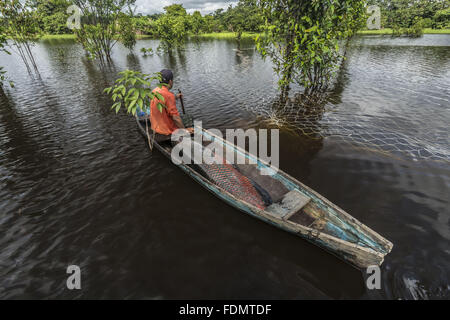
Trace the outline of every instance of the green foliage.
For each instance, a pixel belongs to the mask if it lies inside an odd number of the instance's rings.
[[[0,90],[3,87],[5,82],[8,82],[11,88],[14,88],[14,82],[10,80],[9,79],[7,75],[5,69],[4,71],[2,66],[0,66]]]
[[[104,92],[110,95],[114,103],[111,108],[115,110],[117,114],[121,109],[125,109],[127,113],[132,113],[134,116],[138,107],[144,111],[149,112],[150,102],[155,98],[164,102],[164,97],[157,92],[153,93],[151,87],[153,81],[161,82],[161,77],[159,73],[152,75],[144,74],[140,72],[131,70],[126,70],[119,73],[119,77],[115,82],[114,86],[104,89]],[[159,101],[158,106],[159,111],[161,112],[165,106]],[[160,83],[158,86],[161,87]]]
[[[418,30],[417,21],[419,19],[423,19],[423,26],[426,28],[431,27],[435,28],[442,27],[442,25],[438,25],[438,21],[437,12],[450,8],[450,0],[417,0],[413,1],[409,0],[369,0],[367,3],[377,5],[381,8],[382,22],[383,27],[389,27],[398,29],[402,27],[404,32],[400,32],[396,34],[402,34],[407,32],[409,28],[411,28],[417,31]]]
[[[0,52],[3,52],[10,55],[11,54],[5,47],[7,43],[6,35],[5,37],[2,32],[4,30],[3,29],[0,25]],[[8,81],[8,78],[5,71],[1,65],[0,68],[0,88],[3,87],[4,83],[4,82]],[[9,81],[10,86],[13,87],[14,87],[14,83],[11,81]]]
[[[261,26],[264,22],[262,15],[260,13],[256,0],[239,0],[238,4],[234,7],[229,6],[227,10],[224,15],[223,20],[227,29],[228,30],[236,33],[236,38],[240,41],[241,36],[244,31],[256,32],[260,31]]]
[[[402,28],[398,25],[394,25],[393,28],[392,36],[395,37],[403,36],[404,35],[410,37],[421,37],[424,33],[424,19],[416,18],[414,23],[411,27],[407,28]]]
[[[156,27],[159,39],[161,39],[160,50],[170,50],[174,47],[182,45],[185,41],[188,34],[189,24],[189,19],[185,9],[181,6],[183,5],[175,4],[163,8],[167,12],[161,16],[156,22]]]
[[[147,17],[152,22],[144,24],[140,29],[146,34],[149,34],[162,40],[161,49],[169,49],[183,44],[188,35],[192,35],[197,36],[206,33],[228,31],[234,32],[239,40],[244,32],[259,32],[264,21],[259,11],[256,0],[239,0],[238,4],[234,7],[230,6],[225,12],[223,9],[217,9],[214,13],[202,16],[200,12],[196,11],[191,15],[187,14],[183,6],[178,4],[165,7],[165,13],[157,16]]]
[[[420,37],[422,36],[424,31],[423,32],[424,26],[423,19],[419,18],[416,17],[416,18],[413,25],[409,28],[407,28],[405,32],[407,36],[412,37]]]
[[[151,48],[141,48],[140,51],[142,52],[143,56],[145,56],[153,54],[153,49]]]
[[[394,24],[392,27],[392,36],[394,37],[398,37],[404,34],[404,29],[399,26],[398,24]]]
[[[127,22],[127,27],[106,28],[106,41],[96,39],[92,44],[82,38],[105,38],[99,28],[85,28],[85,37],[80,36],[79,40],[86,48],[88,53],[94,57],[98,55],[108,56],[108,40],[111,34],[110,29],[116,33],[112,37],[122,42],[127,48],[132,48],[134,41],[132,33],[134,27],[135,33],[163,39],[162,47],[167,48],[182,44],[188,35],[198,35],[215,32],[233,32],[238,40],[246,32],[260,32],[265,24],[264,16],[259,7],[260,0],[240,0],[233,6],[229,6],[226,10],[219,9],[210,14],[203,16],[197,11],[189,16],[181,4],[169,5],[164,14],[154,14],[150,15],[132,14],[130,9],[136,0],[27,0],[35,11],[35,19],[40,30],[45,33],[54,35],[58,34],[71,33],[66,24],[68,16],[66,10],[68,6],[73,3],[81,6],[84,15],[83,22],[95,26],[99,24],[103,28],[117,18],[113,16],[119,13],[115,7],[120,7],[120,12],[129,16],[132,23]],[[423,19],[423,28],[450,28],[450,0],[367,0],[368,4],[374,4],[381,7],[381,20],[383,28],[396,28],[402,31],[398,34],[406,34],[409,29],[419,30],[416,24],[417,19]],[[347,19],[348,24],[354,23],[357,30],[363,20]],[[285,6],[289,6],[289,1],[279,1]],[[325,10],[329,6],[327,1],[323,1]],[[110,45],[114,46],[114,41],[110,41]],[[98,50],[102,46],[107,49]],[[6,3],[11,1],[1,0]]]
[[[203,24],[201,30],[204,33],[209,33],[213,32],[216,28],[216,21],[215,21],[213,16],[211,15],[205,15],[203,19]]]
[[[211,15],[206,16],[206,20],[207,26],[209,31],[204,31],[207,32],[221,32],[227,29],[224,26],[224,15],[223,9],[218,9]]]
[[[139,14],[137,15],[132,17],[132,18],[135,28],[136,33],[140,35],[146,35],[155,38],[159,37],[158,36],[157,28],[156,23],[157,19],[162,15],[160,14],[145,16],[141,15],[143,14]]]
[[[136,32],[141,34],[150,35],[156,35],[155,30],[155,21],[150,18],[146,16],[139,15],[132,18],[136,29]]]
[[[222,32],[220,33],[203,33],[198,36],[198,37],[203,38],[224,39],[236,39],[236,34],[232,32]],[[254,40],[258,35],[258,33],[243,32],[241,36],[241,38],[253,39]]]
[[[199,11],[195,11],[190,18],[190,30],[196,35],[197,35],[202,31],[203,23],[204,25],[204,20]]]
[[[24,1],[16,0],[10,0],[6,1],[0,1],[0,14],[2,17],[2,34],[11,41],[8,45],[15,54],[19,55],[29,72],[31,73],[33,67],[37,73],[38,70],[31,48],[34,44],[42,35],[39,27],[36,13],[32,8],[32,2],[28,0]]]
[[[316,0],[308,1],[286,0],[260,0],[259,5],[265,19],[264,36],[257,36],[257,48],[263,57],[270,57],[274,64],[274,69],[279,76],[279,86],[283,97],[287,97],[292,82],[296,82],[305,88],[305,94],[321,92],[326,90],[334,72],[338,66],[341,56],[339,48],[339,41],[347,39],[353,35],[361,24],[361,20],[364,16],[365,2],[360,0]]]
[[[0,52],[5,52],[5,53],[10,55],[11,53],[6,49],[7,41],[7,37],[3,34],[4,30],[4,29],[0,24]]]
[[[31,1],[9,0],[7,1],[0,1],[0,13],[3,18],[3,33],[8,39],[12,39],[19,42],[30,42],[37,41],[41,36],[41,31],[37,22],[37,17],[36,12],[32,10]]]
[[[430,18],[426,18],[422,19],[422,24],[423,28],[432,28],[433,26],[433,20]]]
[[[102,62],[111,60],[111,53],[113,48],[118,41],[121,41],[127,48],[132,49],[135,43],[135,33],[132,19],[129,16],[133,13],[129,12],[127,17],[124,11],[134,5],[136,0],[73,0],[74,4],[78,6],[81,10],[83,17],[80,29],[75,30],[78,42],[81,43],[90,58],[99,58]]]
[[[50,34],[64,34],[71,33],[71,30],[67,28],[67,20],[69,16],[67,13],[67,8],[71,5],[70,1],[66,0],[34,0],[34,8],[35,6],[39,26],[45,33]]]
[[[237,4],[233,7],[230,5],[226,11],[219,9],[212,14],[205,16],[202,31],[205,33],[229,31],[235,33],[237,40],[240,40],[243,32],[259,32],[264,22],[264,20],[257,5],[257,0],[239,0]]]
[[[433,18],[434,18],[434,27],[438,29],[450,28],[450,8],[445,8],[447,9],[438,10],[435,14]]]
[[[83,47],[88,57],[92,59],[99,58],[103,61],[105,54],[110,56],[113,45],[113,41],[115,42],[113,35],[109,30],[109,28],[105,29],[99,24],[94,25],[88,24],[83,24],[81,29],[75,29],[76,39]],[[106,34],[108,38],[102,36]]]
[[[71,33],[70,29],[67,28],[66,24],[68,19],[67,15],[61,12],[58,12],[52,15],[42,17],[42,19],[43,31],[48,34],[64,34]]]
[[[119,15],[118,24],[120,32],[120,38],[122,43],[125,47],[131,51],[134,47],[136,44],[136,29],[134,23],[134,22],[131,16],[123,13],[122,13],[120,14]]]
[[[385,27],[391,27],[393,30],[393,36],[400,36],[404,35],[412,37],[418,37],[422,36],[424,32],[424,28],[446,28],[445,23],[440,23],[441,19],[439,12],[445,12],[445,10],[449,10],[450,2],[449,0],[418,0],[414,1],[406,0],[392,0],[388,1],[382,0],[370,0],[369,3],[378,5],[380,7]]]
[[[228,8],[227,12],[225,13],[224,20],[227,29],[235,33],[236,35],[236,39],[239,41],[244,30],[244,26],[246,21],[246,11],[248,11],[244,9],[248,8],[241,5],[243,4],[239,3],[234,9],[231,5]]]

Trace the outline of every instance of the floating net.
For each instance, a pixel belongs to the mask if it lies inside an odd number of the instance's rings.
[[[337,105],[329,102],[314,102],[305,100],[303,103],[291,102],[282,106],[274,102],[271,106],[259,107],[247,107],[248,110],[260,116],[269,125],[287,129],[297,134],[310,139],[320,139],[332,137],[352,146],[398,158],[407,158],[415,161],[424,160],[429,160],[441,162],[450,162],[450,148],[448,143],[449,137],[448,128],[445,124],[440,127],[432,124],[426,119],[419,120],[415,117],[414,122],[387,116],[377,116],[365,114],[349,113],[342,112]]]

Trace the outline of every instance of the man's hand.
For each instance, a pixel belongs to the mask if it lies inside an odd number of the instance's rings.
[[[194,128],[192,127],[186,128],[186,130],[191,134],[195,133],[194,132]]]
[[[181,93],[176,94],[175,96],[177,100],[183,97],[183,94]]]
[[[191,129],[192,129],[193,132],[193,128],[185,128],[184,123],[183,125],[183,121],[182,121],[180,116],[173,116],[172,118],[176,126],[181,129],[187,129],[191,134],[192,132],[188,130]]]

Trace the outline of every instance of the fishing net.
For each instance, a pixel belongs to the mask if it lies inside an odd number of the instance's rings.
[[[306,101],[309,103],[289,103],[285,105],[273,104],[271,106],[247,107],[248,110],[262,117],[265,122],[276,127],[285,128],[302,136],[313,139],[333,138],[356,147],[398,158],[407,158],[415,161],[422,160],[431,160],[446,163],[450,162],[450,152],[448,142],[448,127],[445,123],[440,126],[435,125],[436,121],[424,118],[418,121],[417,116],[413,122],[396,118],[344,112],[331,102],[321,103]]]

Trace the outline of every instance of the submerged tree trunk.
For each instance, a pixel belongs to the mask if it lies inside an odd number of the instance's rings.
[[[242,35],[242,31],[238,31],[236,34],[237,41],[240,42],[241,40]]]
[[[288,67],[287,66],[283,72],[283,76],[282,79],[283,82],[281,86],[281,97],[284,101],[288,98],[290,89],[290,83],[292,76],[292,71],[293,67],[294,66],[290,65]]]
[[[32,71],[30,67],[24,52],[23,53],[23,49],[19,43],[15,42],[15,45],[22,60],[27,69],[27,70],[31,75]]]
[[[293,52],[293,35],[291,32],[286,39],[287,44],[285,53],[284,54],[284,63],[282,73],[282,80],[280,88],[281,90],[281,98],[285,102],[289,95],[290,88],[290,84],[292,80],[292,75],[294,66],[293,63],[292,50]]]
[[[38,72],[38,68],[33,54],[31,50],[31,48],[29,44],[28,43],[24,43],[25,48],[27,52],[28,57],[31,62],[32,65],[36,72]]]
[[[30,74],[32,73],[32,69],[34,69],[36,73],[39,73],[39,71],[30,46],[27,42],[19,42],[13,39],[13,43],[17,50],[17,52],[24,64]]]

